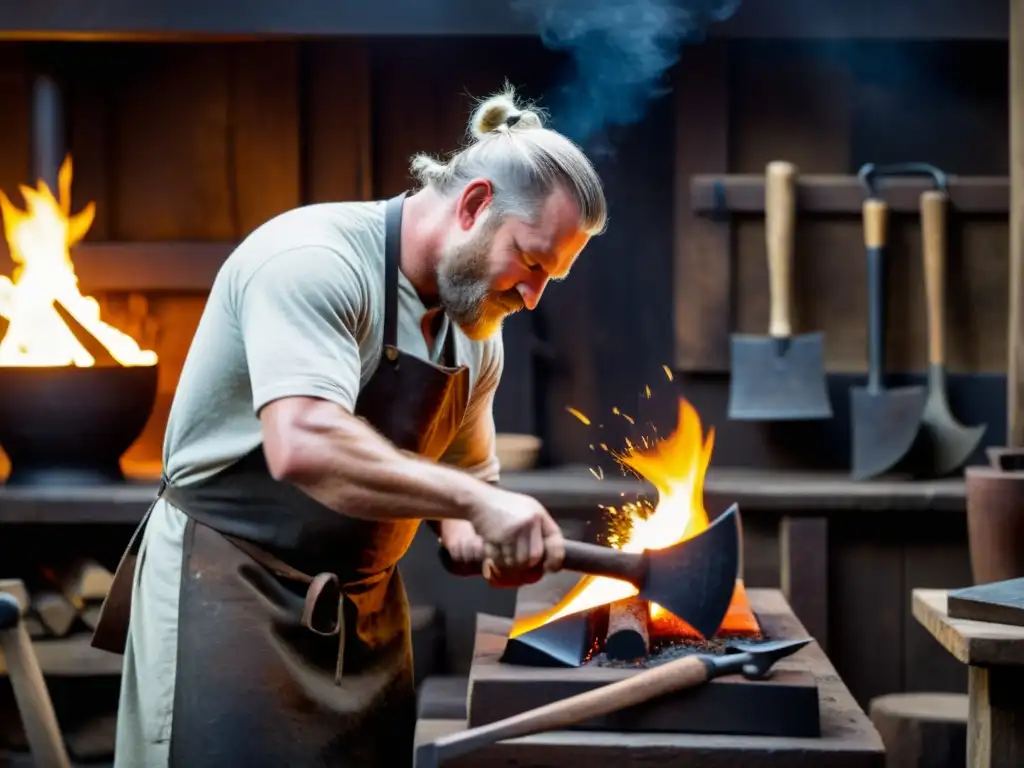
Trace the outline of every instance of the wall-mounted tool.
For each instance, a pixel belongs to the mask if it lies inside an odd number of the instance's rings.
[[[823,333],[793,335],[791,318],[796,204],[796,178],[799,170],[792,163],[776,161],[767,165],[765,185],[766,236],[770,297],[770,317],[768,337],[733,333],[731,341],[731,376],[729,406],[729,419],[763,421],[828,419],[833,415],[827,391],[823,357]]]
[[[862,167],[858,174],[868,194],[862,206],[867,265],[868,297],[868,378],[866,386],[851,388],[852,477],[857,480],[864,480],[892,470],[908,455],[919,433],[926,397],[925,388],[918,386],[886,388],[883,383],[885,328],[885,252],[887,240],[888,210],[886,203],[880,196],[875,182],[880,175],[910,173],[915,166],[889,166],[881,169],[870,163]]]
[[[938,476],[947,475],[960,468],[975,451],[986,431],[986,425],[970,427],[961,424],[951,412],[947,397],[945,355],[945,325],[944,321],[947,239],[947,214],[948,195],[943,185],[936,189],[922,192],[920,208],[928,325],[928,393],[923,415],[923,425],[932,472]]]
[[[415,768],[438,768],[446,761],[501,741],[564,728],[615,712],[672,693],[697,687],[715,678],[732,674],[741,674],[751,679],[767,678],[775,662],[802,649],[810,643],[810,638],[754,644],[731,642],[723,655],[702,654],[684,657],[647,670],[629,678],[539,707],[508,718],[447,736],[418,747],[415,758]]]

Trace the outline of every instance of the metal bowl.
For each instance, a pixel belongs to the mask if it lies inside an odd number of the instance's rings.
[[[124,481],[119,459],[140,435],[150,416],[157,392],[158,365],[129,367],[0,367],[0,443],[12,464],[8,485],[43,485],[82,486]]]

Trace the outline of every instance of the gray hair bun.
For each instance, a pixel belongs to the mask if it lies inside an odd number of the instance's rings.
[[[540,116],[532,110],[521,108],[517,103],[513,89],[507,87],[504,91],[488,98],[480,103],[473,114],[470,123],[470,132],[475,139],[480,139],[488,134],[503,131],[539,128],[543,125]]]

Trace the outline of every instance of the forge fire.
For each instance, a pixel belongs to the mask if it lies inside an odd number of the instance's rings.
[[[715,638],[703,638],[697,630],[656,603],[637,598],[638,590],[630,583],[604,577],[584,576],[551,609],[517,618],[509,637],[513,641],[559,622],[575,622],[593,634],[592,644],[583,661],[593,659],[601,663],[629,662],[656,663],[686,649],[712,650],[723,645],[726,638],[763,639],[762,631],[748,601],[742,578],[738,579],[729,609]],[[644,499],[607,509],[609,521],[607,544],[621,550],[635,553],[666,548],[696,536],[708,528],[710,520],[703,502],[705,476],[712,456],[714,429],[709,429],[706,437],[698,413],[687,400],[679,397],[676,429],[664,439],[628,442],[623,453],[610,452],[625,471],[650,482],[657,492],[656,502]],[[586,425],[591,421],[581,413],[570,411]]]
[[[11,278],[0,275],[0,325],[0,367],[91,367],[96,365],[151,366],[158,362],[154,351],[142,350],[135,340],[102,320],[98,301],[80,292],[70,250],[85,237],[95,217],[95,204],[91,201],[79,213],[71,214],[72,161],[69,155],[60,167],[57,196],[42,179],[35,188],[20,186],[25,203],[24,211],[17,206],[0,190],[0,214],[14,269]]]

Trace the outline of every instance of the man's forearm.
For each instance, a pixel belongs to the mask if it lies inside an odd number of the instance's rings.
[[[459,470],[404,453],[362,420],[345,413],[336,406],[325,403],[304,408],[297,416],[292,413],[286,458],[280,460],[283,477],[326,506],[344,514],[365,519],[472,519],[492,487]],[[265,434],[272,430],[264,416]],[[265,450],[273,450],[269,440],[265,440]]]

